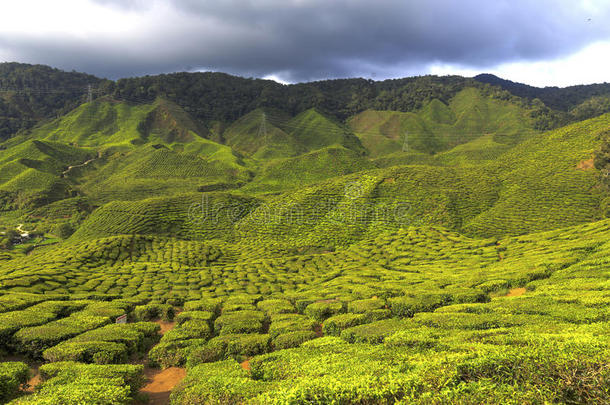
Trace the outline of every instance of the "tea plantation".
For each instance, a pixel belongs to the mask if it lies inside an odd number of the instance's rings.
[[[258,105],[233,122],[205,121],[165,99],[136,103],[103,97],[0,142],[0,404],[140,404],[166,393],[170,404],[577,404],[610,403],[610,219],[606,219],[610,194],[593,160],[610,130],[610,114],[542,133],[536,130],[526,105],[492,97],[474,87],[458,91],[448,104],[432,98],[415,112],[367,110],[342,121],[316,108],[292,114]],[[159,393],[150,382],[165,372],[186,374]]]

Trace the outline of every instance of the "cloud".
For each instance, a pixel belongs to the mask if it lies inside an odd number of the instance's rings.
[[[188,70],[218,70],[240,75],[262,77],[269,76],[288,81],[301,81],[333,77],[374,76],[380,79],[428,72],[435,66],[458,66],[464,69],[487,70],[500,65],[550,61],[569,56],[595,42],[610,39],[610,28],[606,23],[610,16],[610,4],[604,0],[496,0],[425,0],[220,0],[212,1],[196,0],[150,1],[138,0],[57,0],[53,2],[24,0],[0,4],[0,58],[48,64],[66,69],[75,69],[113,78],[143,74]]]

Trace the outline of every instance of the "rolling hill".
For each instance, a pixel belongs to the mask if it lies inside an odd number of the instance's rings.
[[[610,113],[583,120],[552,121],[563,113],[469,78],[425,77],[376,82],[356,79],[287,85],[214,73],[177,74],[99,82],[94,101],[67,98],[19,130],[0,125],[10,136],[0,142],[0,404],[102,403],[127,405],[144,399],[145,378],[185,377],[171,392],[170,404],[239,403],[268,404],[609,403],[610,315],[608,252],[610,187],[607,177]],[[30,374],[39,369],[41,382],[33,392],[24,392]],[[77,76],[73,86],[80,86],[86,76]],[[542,121],[559,127],[544,131]]]

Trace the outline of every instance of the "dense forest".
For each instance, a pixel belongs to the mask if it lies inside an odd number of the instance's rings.
[[[6,139],[20,130],[29,128],[42,121],[65,113],[88,99],[88,86],[92,86],[93,97],[108,95],[117,99],[137,103],[149,102],[161,96],[178,104],[203,124],[218,121],[228,123],[259,107],[277,108],[294,115],[315,107],[343,121],[357,113],[370,109],[408,112],[417,110],[434,98],[446,103],[464,87],[477,87],[491,97],[510,101],[531,109],[538,129],[545,130],[555,128],[567,123],[597,116],[610,110],[610,85],[577,86],[564,89],[554,88],[542,89],[503,80],[491,75],[480,75],[473,79],[456,76],[425,76],[377,81],[362,79],[341,79],[285,85],[269,80],[237,77],[222,73],[179,73],[121,79],[116,82],[77,72],[66,72],[46,66],[14,63],[1,63],[0,71],[0,139]]]
[[[514,95],[532,100],[539,99],[549,108],[571,114],[573,119],[577,121],[594,117],[610,111],[610,83],[572,86],[564,88],[554,87],[539,88],[506,80],[490,74],[482,74],[475,77],[474,79],[480,82],[489,84],[494,86],[498,86]]]
[[[79,105],[87,99],[89,85],[96,89],[104,80],[88,74],[73,72],[66,72],[43,65],[32,65],[17,63],[0,63],[0,139],[4,139],[22,129],[29,128],[42,120],[64,114]]]

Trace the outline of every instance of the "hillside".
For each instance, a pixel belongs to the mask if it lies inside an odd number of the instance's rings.
[[[607,403],[610,359],[608,277],[610,180],[610,114],[600,115],[546,131],[542,128],[562,113],[473,80],[455,77],[423,77],[377,82],[355,79],[287,85],[214,73],[151,76],[100,83],[103,92],[58,115],[38,119],[0,143],[0,402],[12,405],[92,403],[129,405],[149,400],[177,405],[217,403],[296,404]],[[39,379],[29,380],[29,373],[39,371]],[[37,388],[26,392],[28,380]]]
[[[89,74],[62,71],[47,66],[16,63],[0,63],[0,141],[9,138],[20,130],[31,128],[42,120],[52,118],[65,113],[87,100],[89,86],[101,90],[107,83],[103,80]]]
[[[373,156],[379,156],[406,149],[432,154],[452,149],[457,146],[477,139],[483,134],[492,136],[493,140],[498,143],[512,145],[534,133],[534,123],[529,111],[508,102],[485,97],[476,88],[468,88],[457,93],[447,105],[435,98],[418,111],[411,113],[405,113],[390,111],[366,111],[349,119],[348,124],[371,152]]]

